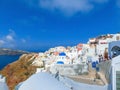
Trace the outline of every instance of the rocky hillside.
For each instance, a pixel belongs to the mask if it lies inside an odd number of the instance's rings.
[[[36,70],[37,66],[33,66],[32,63],[36,57],[36,54],[34,53],[30,54],[23,54],[19,59],[18,61],[17,59],[17,61],[6,66],[0,73],[4,76],[6,77],[7,85],[9,86],[9,90],[14,90],[14,87],[19,83],[24,81],[29,77],[36,72]]]

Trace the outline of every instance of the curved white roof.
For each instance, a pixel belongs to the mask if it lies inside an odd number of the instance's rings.
[[[47,73],[43,72],[36,74],[32,76],[21,85],[18,90],[69,90],[69,88],[68,88],[61,82],[56,79],[54,79],[56,78],[51,75]]]
[[[0,82],[0,90],[9,90],[7,84],[3,82]]]

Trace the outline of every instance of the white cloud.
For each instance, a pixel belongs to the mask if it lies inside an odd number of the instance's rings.
[[[5,41],[4,40],[0,40],[0,46],[4,45]]]
[[[7,41],[14,41],[13,36],[9,35],[7,35],[6,38]]]
[[[72,15],[78,12],[87,12],[91,10],[94,6],[86,0],[50,0],[52,1],[48,0],[41,0],[40,2],[40,6],[43,8],[53,10],[55,10],[53,11],[57,10],[63,13],[68,15]]]
[[[26,3],[31,6],[33,7],[37,7],[48,10],[54,12],[59,12],[65,15],[71,16],[79,12],[82,13],[88,12],[94,9],[95,8],[95,4],[101,4],[106,3],[110,0],[29,0],[29,3],[28,0],[26,0]]]
[[[2,35],[0,38],[0,47],[11,48],[15,48],[20,46],[21,44],[26,43],[27,40],[24,38],[22,39],[17,37],[19,36],[15,33],[15,31],[11,29],[9,29],[9,30],[9,31],[7,35]]]
[[[12,42],[16,39],[14,39],[16,34],[15,33],[12,29],[9,29],[9,33],[10,34],[6,35],[5,40],[6,38],[6,41]]]

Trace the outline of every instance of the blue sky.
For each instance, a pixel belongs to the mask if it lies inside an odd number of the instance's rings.
[[[28,49],[26,50],[33,49],[47,49],[51,47],[58,46],[71,46],[75,45],[79,43],[85,43],[87,42],[89,38],[98,36],[98,35],[110,33],[116,33],[120,31],[120,0],[0,0],[0,47],[14,48],[17,49]]]

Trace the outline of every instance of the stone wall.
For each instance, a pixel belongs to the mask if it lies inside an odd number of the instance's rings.
[[[110,79],[111,67],[111,61],[107,61],[99,63],[99,69],[101,73],[105,75],[105,77],[108,82],[109,83],[110,83]]]
[[[67,76],[74,75],[87,74],[88,72],[88,65],[84,64],[86,65],[80,64],[75,64],[69,65],[71,64],[67,65],[68,64],[64,65],[66,64],[60,65],[56,65],[58,64],[51,66],[50,71],[52,74],[56,74],[58,70],[59,72],[59,74],[62,75]]]

